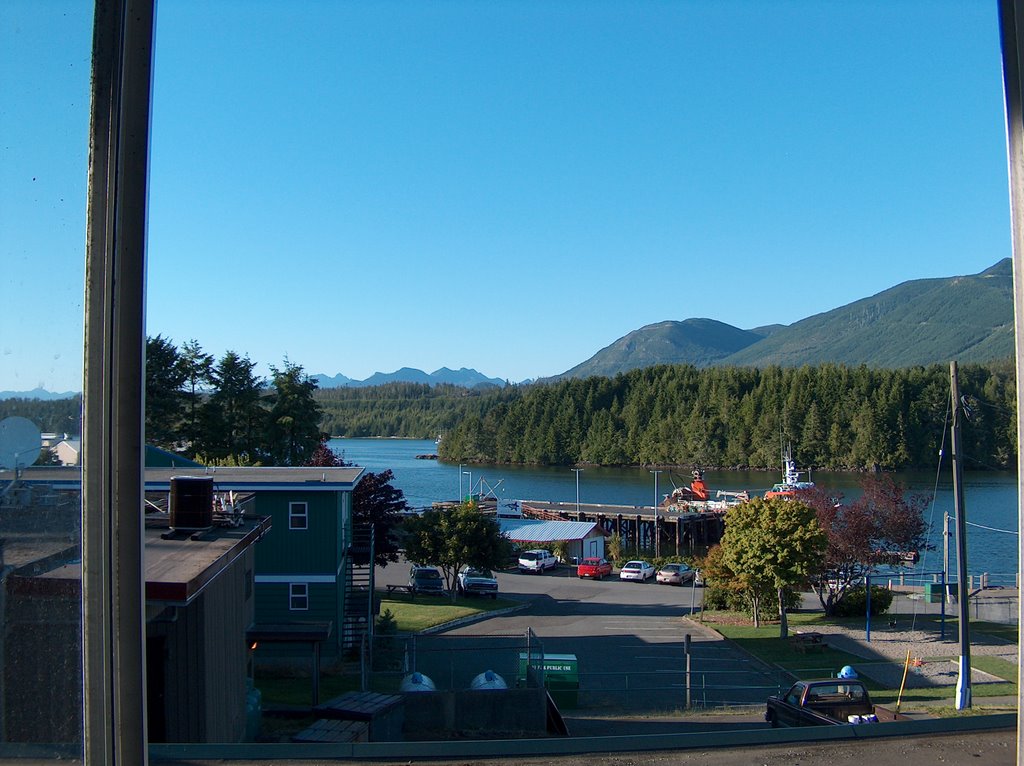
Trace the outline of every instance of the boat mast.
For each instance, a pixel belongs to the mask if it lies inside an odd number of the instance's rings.
[[[962,475],[963,470],[960,437],[960,420],[962,409],[958,381],[957,363],[953,361],[950,366],[952,410],[951,445],[953,472],[954,510],[956,521],[958,589],[959,655],[959,673],[956,689],[955,708],[959,710],[971,708],[971,677],[969,629],[968,588],[966,537],[966,527]]]

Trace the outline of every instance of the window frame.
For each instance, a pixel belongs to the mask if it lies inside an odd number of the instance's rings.
[[[301,582],[289,583],[289,611],[309,611],[309,583]],[[295,605],[300,601],[304,603],[303,607]]]
[[[143,421],[145,227],[155,0],[95,0],[85,304],[83,455],[83,618],[84,754],[85,763],[146,763],[141,521]],[[1006,109],[1013,253],[1017,380],[1024,381],[1024,112],[1020,63],[1024,55],[1024,0],[999,0]],[[1024,393],[1018,385],[1018,444],[1024,444],[1021,413],[1024,408]],[[1018,745],[1024,744],[1024,705],[1018,705]],[[1024,486],[1024,450],[1018,450],[1018,486]],[[1024,504],[1019,511],[1019,523],[1024,527]]]
[[[307,531],[309,528],[309,504],[305,501],[289,501],[288,508],[288,527],[289,531]],[[296,510],[301,506],[301,512]],[[298,524],[301,520],[301,526]]]
[[[144,594],[142,558],[143,448],[143,395],[145,356],[145,261],[148,164],[155,0],[96,0],[93,30],[84,311],[85,315],[82,452],[82,545],[83,653],[83,755],[85,763],[145,763],[147,754],[145,690]]]

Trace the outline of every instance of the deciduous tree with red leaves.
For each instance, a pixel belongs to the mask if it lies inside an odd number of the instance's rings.
[[[372,526],[374,530],[374,563],[381,567],[399,560],[399,546],[395,531],[402,520],[402,513],[410,508],[401,489],[392,486],[393,473],[389,468],[379,473],[365,472],[354,490],[352,500],[353,526]]]
[[[926,496],[909,494],[888,475],[867,476],[861,483],[862,494],[851,503],[844,503],[819,487],[799,492],[799,500],[815,509],[819,525],[829,538],[824,569],[810,582],[826,614],[830,616],[852,586],[862,585],[866,575],[879,566],[902,566],[910,555],[926,549],[926,528],[923,513],[928,501]]]

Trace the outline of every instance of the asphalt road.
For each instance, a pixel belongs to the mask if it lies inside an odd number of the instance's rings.
[[[439,686],[451,688],[467,685],[474,675],[490,668],[512,682],[517,672],[518,654],[540,644],[545,655],[575,655],[579,676],[579,691],[575,704],[562,705],[564,713],[577,734],[604,733],[617,724],[601,717],[613,714],[645,717],[644,727],[660,728],[654,717],[669,715],[677,720],[682,710],[719,710],[724,706],[755,706],[730,722],[760,725],[764,699],[785,683],[780,674],[762,667],[713,632],[685,618],[701,607],[702,588],[619,581],[616,575],[601,581],[577,579],[571,568],[563,567],[541,575],[497,572],[501,597],[522,603],[524,608],[445,631],[442,635],[417,637],[417,669],[431,677]],[[378,570],[378,585],[405,583],[409,566],[401,564]],[[685,647],[687,634],[690,638],[689,675]],[[622,725],[635,731],[636,721]]]
[[[910,735],[877,739],[843,739],[835,741],[734,745],[732,732],[760,727],[765,692],[750,693],[754,706],[745,714],[685,710],[685,684],[680,686],[684,632],[692,634],[691,677],[703,672],[708,679],[716,667],[747,683],[717,683],[716,691],[723,697],[740,695],[740,690],[717,687],[737,686],[751,689],[766,676],[715,634],[686,619],[692,600],[699,605],[700,590],[645,584],[581,581],[562,573],[539,576],[499,573],[501,595],[524,604],[522,609],[452,629],[436,637],[418,636],[416,645],[429,656],[428,646],[435,641],[444,646],[452,673],[479,672],[480,663],[498,657],[506,645],[513,654],[523,646],[523,637],[530,628],[548,653],[575,653],[582,673],[579,707],[563,711],[573,737],[719,731],[727,744],[674,750],[628,750],[535,756],[517,753],[516,740],[507,740],[507,757],[430,758],[438,766],[700,766],[789,766],[824,762],[833,766],[932,766],[937,763],[1007,766],[1016,762],[1016,733],[1012,730]],[[398,564],[377,571],[378,586],[406,583],[409,566]],[[600,705],[599,679],[628,679],[629,687],[611,691],[615,704]],[[331,758],[291,758],[277,762],[303,766],[326,763]],[[421,761],[414,756],[374,762],[401,765]],[[232,761],[240,766],[268,762],[262,759]],[[224,763],[220,760],[189,759],[188,764]],[[646,676],[665,677],[656,682],[642,681]],[[351,766],[369,762],[347,759]]]

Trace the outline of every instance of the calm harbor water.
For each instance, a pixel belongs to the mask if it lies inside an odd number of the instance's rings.
[[[570,468],[560,467],[458,465],[416,458],[417,454],[431,454],[437,450],[433,440],[384,439],[333,439],[329,445],[340,457],[376,473],[390,467],[395,476],[395,486],[401,489],[412,507],[429,507],[434,501],[456,499],[461,493],[468,494],[470,486],[509,500],[576,501],[576,475]],[[989,572],[991,584],[1012,585],[1017,568],[1017,474],[1008,472],[969,472],[965,478],[965,501],[968,524],[968,572],[973,575]],[[581,502],[633,506],[651,506],[655,497],[655,476],[647,469],[587,467],[579,473],[579,498]],[[953,514],[952,474],[947,467],[941,475],[905,472],[896,477],[910,491],[927,495],[931,499],[925,513],[934,549],[923,553],[917,572],[936,572],[943,568],[942,526],[944,513]],[[780,472],[707,471],[704,478],[712,489],[763,491],[782,478]],[[858,496],[860,474],[820,472],[810,477],[817,483],[848,499]],[[675,486],[689,484],[688,473],[663,471],[658,477],[658,493],[663,496]],[[951,570],[955,571],[955,539],[951,538]]]

